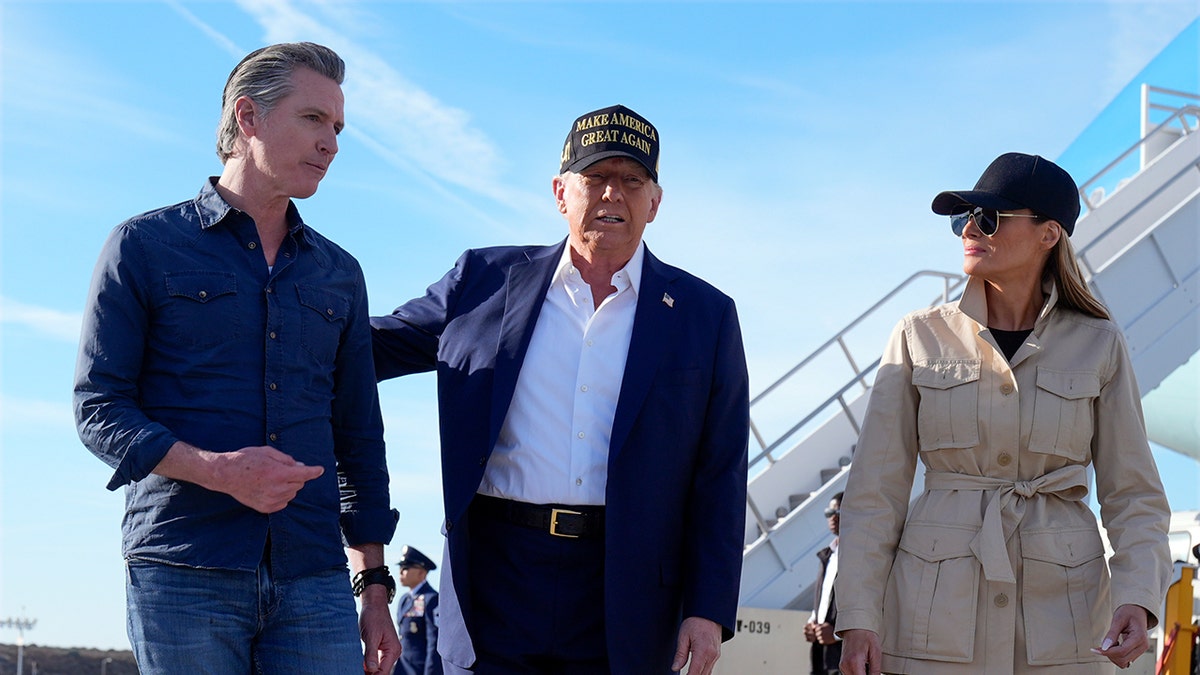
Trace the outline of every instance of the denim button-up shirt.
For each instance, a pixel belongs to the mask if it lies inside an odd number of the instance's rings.
[[[100,254],[86,308],[75,382],[75,415],[81,440],[114,470],[108,489],[127,485],[123,548],[124,556],[195,567],[252,570],[260,564],[269,540],[271,566],[278,579],[294,578],[346,563],[343,545],[390,542],[397,518],[390,506],[381,414],[376,390],[363,275],[355,258],[304,224],[293,203],[288,209],[289,230],[269,271],[253,219],[221,199],[211,178],[195,199],[134,217],[114,229]],[[219,453],[251,446],[271,446],[307,465],[323,465],[326,473],[305,485],[285,509],[269,515],[252,510],[228,495],[151,473],[176,440]]]

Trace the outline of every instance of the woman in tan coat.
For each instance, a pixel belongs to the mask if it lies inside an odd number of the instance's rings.
[[[1091,674],[1126,666],[1148,648],[1147,628],[1155,626],[1171,572],[1167,542],[1169,509],[1145,435],[1139,393],[1123,336],[1082,280],[1069,239],[1080,211],[1077,185],[1063,169],[1040,157],[1010,152],[993,161],[972,191],[942,192],[933,202],[933,211],[948,216],[964,247],[964,271],[970,278],[960,301],[908,315],[895,328],[881,362],[842,502],[837,634],[843,637],[842,673]],[[1087,497],[1092,470],[1100,513],[1114,553],[1109,561]],[[924,465],[925,492],[908,508],[918,455]]]

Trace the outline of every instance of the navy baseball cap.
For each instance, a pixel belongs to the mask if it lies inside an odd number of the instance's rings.
[[[406,545],[401,548],[401,556],[397,565],[402,568],[412,566],[421,567],[428,571],[434,571],[437,567],[432,560],[418,550],[410,546]]]
[[[1076,183],[1066,171],[1051,161],[1039,156],[1019,153],[1006,153],[997,158],[988,166],[971,191],[946,191],[937,195],[932,202],[932,212],[941,215],[951,215],[962,212],[966,206],[978,206],[986,209],[1009,210],[1026,208],[1041,216],[1055,220],[1061,225],[1068,236],[1072,235],[1080,210],[1080,196]]]
[[[560,174],[569,171],[575,172],[598,161],[612,157],[621,156],[632,158],[642,164],[648,171],[652,180],[658,182],[659,139],[656,128],[639,114],[621,104],[586,113],[576,119],[568,134],[561,157]]]

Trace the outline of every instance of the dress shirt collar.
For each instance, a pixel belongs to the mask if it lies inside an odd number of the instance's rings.
[[[630,286],[636,298],[639,292],[645,254],[645,241],[640,241],[638,246],[631,258],[622,269],[628,276]],[[574,269],[574,265],[571,256],[571,247],[568,239],[564,247],[561,257],[551,281],[551,287],[565,283],[569,270]],[[614,286],[621,288],[619,284],[613,282]]]

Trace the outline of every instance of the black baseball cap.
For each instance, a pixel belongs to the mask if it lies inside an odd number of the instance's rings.
[[[621,104],[586,113],[576,119],[569,132],[562,152],[560,172],[577,171],[603,159],[619,156],[629,157],[641,163],[648,171],[652,180],[658,182],[659,139],[656,128],[639,114]]]
[[[971,191],[948,191],[937,194],[932,203],[932,211],[940,215],[950,215],[962,212],[965,206],[976,206],[988,209],[1006,210],[1026,208],[1041,216],[1055,220],[1061,225],[1068,236],[1072,235],[1080,210],[1080,196],[1076,183],[1066,171],[1051,161],[1039,156],[1019,153],[1007,153],[998,157],[988,166]]]

